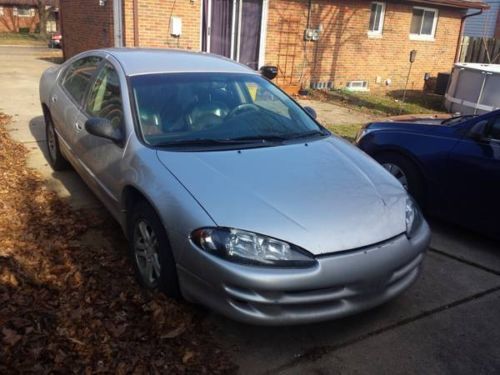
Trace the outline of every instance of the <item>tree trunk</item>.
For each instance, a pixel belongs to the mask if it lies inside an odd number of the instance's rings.
[[[47,32],[47,13],[45,1],[41,0],[37,0],[37,6],[38,10],[39,18],[40,35],[45,36],[46,36]]]

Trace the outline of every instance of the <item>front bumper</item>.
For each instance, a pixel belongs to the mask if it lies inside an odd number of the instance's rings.
[[[182,293],[186,299],[201,303],[230,318],[249,323],[265,325],[278,325],[307,323],[343,317],[371,308],[392,299],[409,287],[418,276],[422,260],[430,240],[430,229],[424,221],[417,234],[410,240],[403,234],[382,243],[360,249],[316,257],[318,261],[316,266],[304,269],[296,268],[289,269],[248,266],[232,263],[208,254],[189,243],[190,248],[185,252],[178,270]]]

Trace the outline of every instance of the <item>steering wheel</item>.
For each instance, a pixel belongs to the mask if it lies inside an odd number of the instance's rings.
[[[244,103],[239,105],[232,109],[226,117],[226,121],[227,120],[237,115],[246,111],[260,111],[260,109],[257,105],[250,103]]]

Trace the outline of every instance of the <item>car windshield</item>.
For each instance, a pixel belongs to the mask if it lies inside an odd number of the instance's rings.
[[[250,74],[192,73],[136,75],[130,79],[140,129],[144,141],[151,146],[218,146],[236,144],[253,144],[266,145],[287,140],[326,135],[330,134],[309,117],[307,113],[285,94],[267,80],[257,75]]]

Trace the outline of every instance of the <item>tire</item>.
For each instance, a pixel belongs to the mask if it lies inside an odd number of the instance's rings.
[[[60,150],[59,140],[54,128],[52,121],[49,116],[45,116],[46,143],[48,152],[48,160],[53,170],[58,171],[65,170],[69,168],[69,164],[62,154]]]
[[[415,163],[406,157],[396,153],[382,153],[384,154],[375,155],[375,159],[395,177],[401,182],[403,186],[418,203],[422,209],[425,205],[425,191],[422,177]],[[403,182],[404,178],[406,181],[406,186]]]
[[[134,267],[137,279],[142,286],[148,289],[158,289],[170,297],[178,299],[181,295],[179,287],[178,277],[175,262],[164,226],[153,208],[146,202],[142,200],[135,204],[132,210],[129,214],[127,232],[129,240],[129,251]]]

